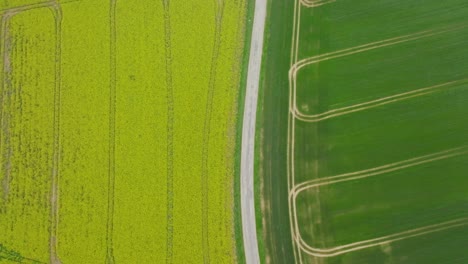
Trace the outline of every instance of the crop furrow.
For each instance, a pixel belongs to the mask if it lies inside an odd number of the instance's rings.
[[[215,91],[216,75],[216,71],[219,53],[221,38],[222,22],[224,7],[223,0],[215,0],[215,32],[212,55],[210,74],[208,88],[207,100],[205,114],[204,130],[203,134],[202,157],[201,183],[202,189],[202,241],[203,257],[204,263],[210,263],[209,246],[209,225],[208,216],[209,208],[208,181],[209,175],[208,168],[209,146],[210,130],[212,110],[214,91]]]
[[[113,241],[114,209],[115,178],[115,127],[116,123],[115,119],[116,111],[116,37],[116,0],[110,0],[109,12],[110,30],[110,77],[109,88],[110,92],[109,99],[109,143],[108,141],[109,153],[108,178],[108,212],[107,219],[106,242],[107,251],[106,256],[106,264],[112,264],[115,262],[113,254]]]
[[[164,16],[165,42],[166,79],[167,101],[167,222],[166,259],[166,263],[169,264],[173,263],[173,206],[174,208],[173,193],[173,137],[174,115],[174,103],[172,81],[172,68],[171,37],[170,11],[169,0],[163,0]]]
[[[62,13],[60,5],[58,3],[50,9],[53,13],[55,22],[55,72],[54,105],[54,113],[53,122],[54,130],[53,153],[53,164],[51,184],[51,188],[50,203],[51,209],[50,213],[51,223],[49,238],[50,254],[50,259],[51,263],[61,263],[58,256],[58,234],[59,212],[59,181],[60,151],[60,115],[61,83],[61,53],[62,21]]]
[[[0,32],[1,30],[0,45],[0,53],[2,57],[2,66],[0,74],[0,170],[4,172],[3,179],[2,178],[3,197],[5,204],[7,200],[9,192],[9,179],[7,171],[6,172],[7,168],[2,168],[4,167],[3,154],[3,139],[4,141],[3,116],[5,96],[4,94],[7,71],[8,66],[7,63],[9,61],[8,56],[8,50],[7,48],[9,40],[8,35],[8,24],[9,16],[6,15],[1,18],[1,25]]]

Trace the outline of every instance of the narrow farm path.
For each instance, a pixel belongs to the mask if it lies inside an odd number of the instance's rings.
[[[242,138],[241,163],[241,197],[242,225],[245,255],[247,264],[260,263],[257,239],[255,211],[254,190],[254,148],[256,116],[258,93],[263,46],[264,32],[267,4],[267,0],[256,0],[255,5],[254,18],[250,50],[244,112]]]

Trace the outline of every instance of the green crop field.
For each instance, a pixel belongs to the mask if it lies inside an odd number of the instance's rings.
[[[289,219],[288,202],[287,166],[288,112],[288,73],[290,66],[290,57],[288,52],[291,48],[292,26],[294,11],[294,1],[280,1],[274,0],[269,2],[265,32],[264,56],[262,64],[262,71],[258,110],[258,123],[257,127],[259,151],[258,151],[259,161],[255,175],[260,179],[261,199],[261,208],[263,219],[263,236],[265,251],[265,263],[294,263],[294,259]]]
[[[287,113],[264,112],[264,131],[273,125],[271,113],[281,114],[281,123],[276,122],[280,134],[288,140],[284,141],[275,140],[272,132],[263,132],[263,175],[265,184],[264,191],[266,221],[275,222],[270,215],[288,213],[289,219],[281,224],[291,226],[292,249],[290,255],[276,252],[275,248],[288,248],[278,237],[288,234],[285,226],[281,232],[271,229],[266,231],[266,239],[270,250],[268,254],[274,264],[282,259],[295,259],[296,263],[465,263],[468,259],[466,251],[468,228],[468,106],[468,27],[466,23],[468,4],[464,1],[380,1],[325,0],[321,1],[296,1],[283,7],[274,1],[271,5],[271,20],[281,20],[288,25],[281,27],[271,21],[266,63],[278,60],[282,65],[265,66],[264,86],[289,99],[288,107],[281,108]],[[278,173],[272,173],[270,161],[280,157],[264,153],[272,148],[283,148],[285,153]],[[287,188],[288,206],[274,198],[274,193]],[[265,108],[274,103],[271,95],[265,92]],[[284,50],[288,46],[279,40],[290,38],[290,53]],[[284,77],[276,77],[279,71],[283,71]]]
[[[0,58],[2,67],[0,76],[0,263],[204,263],[232,263],[236,261],[234,203],[234,163],[238,99],[245,27],[246,1],[168,1],[92,1],[88,0],[38,1],[11,0],[0,3]]]

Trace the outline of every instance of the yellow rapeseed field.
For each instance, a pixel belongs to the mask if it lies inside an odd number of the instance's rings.
[[[237,109],[246,14],[246,0],[127,1],[119,0],[98,1],[84,0],[42,1],[9,0],[0,3],[0,167],[0,261],[33,263],[236,263],[233,203],[235,126],[238,116]]]

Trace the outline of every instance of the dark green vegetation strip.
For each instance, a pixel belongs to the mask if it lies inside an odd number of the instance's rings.
[[[291,237],[288,210],[288,197],[286,152],[288,117],[288,74],[290,63],[290,54],[294,8],[294,1],[284,1],[274,0],[269,3],[264,51],[264,58],[262,64],[262,71],[259,100],[259,114],[257,131],[259,135],[260,151],[257,156],[260,160],[256,170],[262,182],[262,209],[264,220],[263,231],[265,258],[269,263],[294,263],[294,258]]]
[[[18,252],[14,250],[8,249],[8,248],[1,244],[0,245],[0,261],[5,260],[11,262],[19,263],[34,264],[40,264],[45,263],[34,259],[28,258],[23,256]]]

